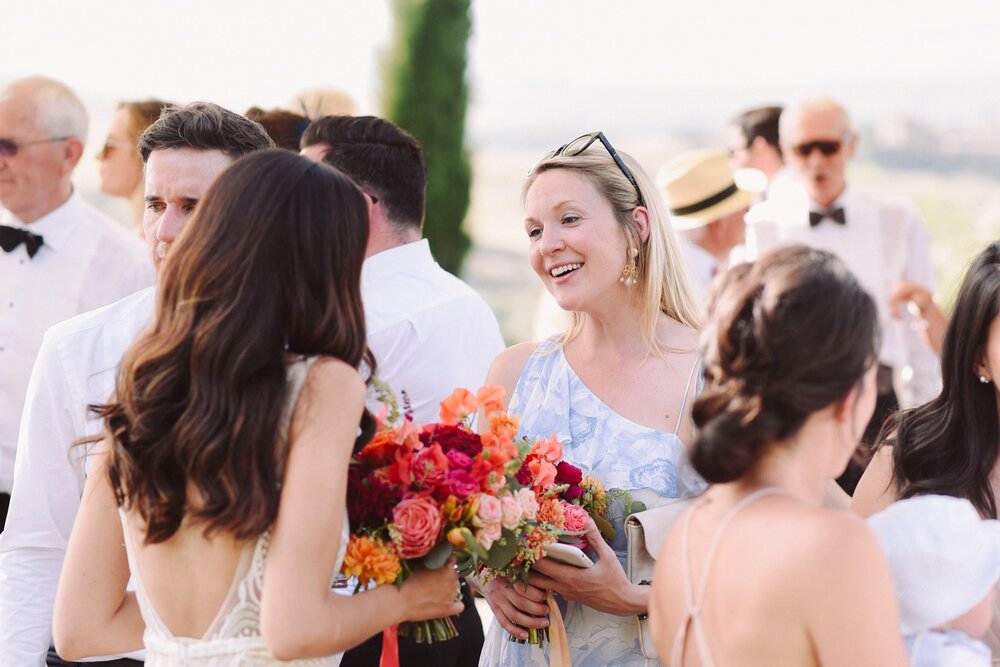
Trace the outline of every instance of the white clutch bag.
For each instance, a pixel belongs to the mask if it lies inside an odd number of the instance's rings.
[[[624,523],[627,543],[627,575],[632,584],[651,585],[657,556],[668,534],[680,517],[696,498],[687,498],[673,501],[665,505],[629,515]],[[640,645],[643,655],[650,660],[657,659],[647,614],[638,616]]]

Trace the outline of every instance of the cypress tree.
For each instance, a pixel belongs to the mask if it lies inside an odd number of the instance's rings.
[[[471,32],[470,0],[394,0],[396,23],[396,38],[388,59],[385,76],[384,115],[417,138],[426,150],[428,177],[425,232],[436,260],[448,271],[457,274],[471,242],[463,226],[470,199],[471,167],[465,144],[465,120],[468,103],[468,90],[465,78],[468,40]]]

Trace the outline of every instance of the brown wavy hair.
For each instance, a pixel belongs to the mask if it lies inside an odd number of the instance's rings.
[[[268,150],[251,153],[234,163],[210,188],[177,242],[161,272],[154,323],[128,350],[118,371],[115,400],[99,409],[112,440],[108,474],[119,504],[139,513],[146,524],[146,543],[158,543],[172,537],[186,517],[205,524],[206,534],[224,530],[239,539],[252,539],[268,529],[276,518],[287,450],[280,424],[286,402],[286,368],[289,355],[328,355],[357,367],[366,354],[366,335],[360,289],[360,273],[368,235],[367,207],[360,189],[341,172],[286,151]]]
[[[693,419],[699,430],[690,456],[697,473],[711,483],[732,482],[749,472],[774,443],[795,435],[810,415],[838,401],[862,381],[866,371],[877,358],[878,328],[875,303],[841,261],[828,252],[794,245],[765,255],[753,265],[739,265],[730,270],[714,293],[710,305],[711,318],[703,333],[706,387],[693,406]]]

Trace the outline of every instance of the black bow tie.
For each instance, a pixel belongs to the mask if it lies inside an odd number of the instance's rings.
[[[23,243],[28,254],[32,259],[44,242],[43,237],[21,228],[0,225],[0,246],[6,252],[11,252]]]
[[[809,211],[809,221],[811,227],[816,227],[825,219],[829,219],[838,224],[845,225],[846,223],[845,213],[843,208],[838,208],[825,211]]]
[[[6,252],[11,252],[23,243],[30,258],[32,258],[43,244],[43,237],[21,228],[0,225],[0,246]]]

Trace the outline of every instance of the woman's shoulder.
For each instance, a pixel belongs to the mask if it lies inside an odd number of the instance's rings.
[[[863,565],[881,553],[877,540],[862,517],[846,510],[807,506],[801,506],[789,512],[782,528],[795,537],[787,545],[794,561],[802,565],[802,574],[807,575],[823,572],[830,573]]]
[[[494,361],[487,376],[487,384],[501,385],[506,389],[508,400],[520,376],[532,355],[545,343],[530,342],[513,345],[499,354]]]
[[[330,396],[351,397],[358,397],[363,404],[366,389],[365,382],[358,370],[342,360],[331,356],[318,356],[305,360],[308,371],[304,380],[302,398],[306,401],[315,400],[326,401]]]

